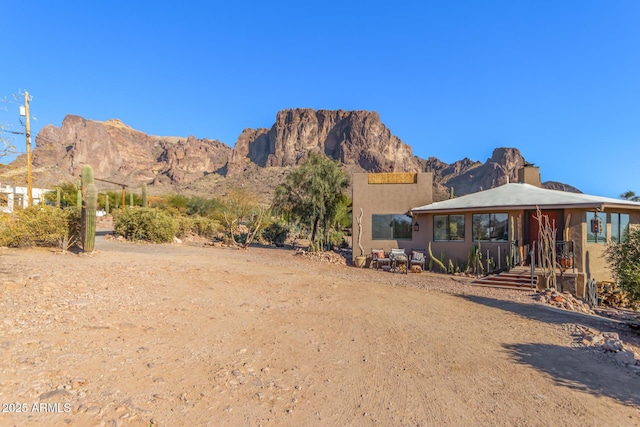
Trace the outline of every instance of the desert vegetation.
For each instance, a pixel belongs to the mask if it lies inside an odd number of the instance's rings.
[[[85,230],[96,233],[92,220],[98,211],[103,216],[112,217],[115,234],[130,240],[157,243],[171,242],[175,237],[182,238],[194,235],[206,238],[222,239],[230,244],[246,248],[253,242],[282,245],[289,239],[309,239],[309,250],[322,250],[345,244],[345,235],[351,231],[350,200],[344,193],[349,184],[348,178],[336,162],[324,156],[311,154],[301,165],[290,172],[283,184],[277,187],[275,196],[270,206],[265,205],[256,193],[244,187],[232,188],[221,198],[191,197],[181,194],[148,196],[144,184],[139,192],[97,191],[90,169],[83,172],[83,182],[62,182],[45,195],[46,206],[4,215],[0,236],[0,243],[6,246],[56,245],[65,249],[75,246],[91,248],[91,239],[86,239]],[[80,216],[80,226],[66,218]],[[36,236],[31,228],[41,234],[49,232],[49,237]]]
[[[338,163],[324,156],[312,154],[286,177],[285,182],[277,187],[273,203],[274,211],[303,229],[310,230],[310,250],[322,250],[340,243],[343,238],[345,228],[350,227],[349,200],[344,191],[349,185],[349,179]]]
[[[640,227],[633,227],[625,229],[624,239],[619,243],[610,243],[607,248],[605,254],[607,260],[620,287],[628,293],[632,300],[640,301]]]

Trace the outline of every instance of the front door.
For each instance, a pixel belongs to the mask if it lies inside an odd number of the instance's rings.
[[[536,255],[536,265],[538,261],[537,255],[538,251],[537,249],[539,244],[538,240],[539,238],[539,232],[540,228],[537,217],[537,211],[532,211],[528,213],[529,243],[529,247],[530,249],[534,247],[534,243],[535,241]],[[541,211],[543,218],[543,225],[546,221],[544,217],[548,218],[549,223],[552,227],[556,229],[556,239],[557,241],[558,232],[560,225],[558,219],[558,211],[552,210],[547,211]]]

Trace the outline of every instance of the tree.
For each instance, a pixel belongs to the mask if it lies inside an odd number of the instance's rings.
[[[640,300],[640,227],[629,227],[624,233],[623,241],[619,243],[610,243],[605,251],[605,258],[609,263],[615,277],[618,281],[621,288],[628,292],[633,300]]]
[[[312,245],[317,248],[318,229],[322,229],[325,242],[330,226],[334,225],[337,216],[346,199],[342,191],[350,185],[348,178],[337,162],[319,154],[310,153],[307,159],[287,176],[284,183],[277,187],[273,205],[278,210],[289,212],[291,216],[312,229],[311,240]]]
[[[229,193],[222,201],[223,222],[228,236],[234,244],[246,250],[260,231],[265,212],[264,207],[259,205],[257,195],[243,187],[232,189]],[[240,235],[239,231],[241,224],[246,230],[243,241],[239,242],[235,241],[236,235]]]
[[[621,198],[624,199],[635,202],[640,202],[640,196],[638,196],[632,191],[630,190],[625,192],[620,195]]]
[[[15,146],[11,142],[4,134],[8,132],[13,133],[5,129],[3,125],[0,122],[0,159],[15,153]]]
[[[77,206],[77,195],[79,187],[75,184],[71,182],[61,182],[57,187],[60,191],[60,207],[63,208],[73,206]],[[49,204],[53,205],[57,205],[57,200],[58,190],[53,190],[45,193],[45,199]]]

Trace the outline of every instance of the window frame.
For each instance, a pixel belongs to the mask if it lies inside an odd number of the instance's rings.
[[[626,213],[618,212],[613,212],[609,214],[611,229],[611,234],[610,236],[611,242],[620,243],[625,241],[625,231],[628,230],[630,223],[630,214]],[[614,234],[614,218],[617,218],[616,224],[616,230]],[[626,225],[622,228],[623,222],[623,217],[626,217]]]
[[[465,240],[466,217],[465,214],[433,214],[433,242],[464,242]],[[452,225],[451,217],[462,217],[462,233],[460,234],[459,230],[455,237],[462,237],[460,238],[453,238],[453,234],[451,232],[451,223]],[[445,228],[445,237],[444,239],[436,237],[436,220],[444,218]],[[458,226],[460,224],[457,222],[453,222]]]
[[[413,219],[407,215],[403,214],[384,214],[372,214],[371,219],[372,219],[371,234],[371,238],[373,241],[380,240],[413,240]],[[379,237],[376,232],[376,224],[387,224],[388,222],[389,226],[380,228],[380,230],[387,229],[391,235]],[[401,228],[403,223],[408,225],[407,229],[408,231],[409,237],[398,237],[396,234],[397,231],[402,231]],[[398,224],[398,226],[394,226],[394,224]],[[397,219],[401,221],[396,221]]]
[[[508,212],[491,212],[487,213],[472,213],[472,242],[494,242],[498,243],[509,242],[509,216]],[[495,224],[502,221],[496,221],[495,217],[498,215],[504,215],[505,219],[504,221],[506,229],[506,237],[500,237],[492,238],[490,233],[487,239],[479,239],[476,232],[476,217],[485,216],[485,215],[489,216],[489,228],[496,229]]]

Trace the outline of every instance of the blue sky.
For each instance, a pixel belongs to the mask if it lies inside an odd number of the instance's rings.
[[[95,120],[117,118],[134,128],[150,134],[218,139],[232,147],[243,128],[271,127],[279,110],[293,108],[377,110],[383,123],[423,158],[434,156],[448,163],[463,158],[485,161],[496,147],[519,147],[526,159],[541,167],[542,179],[566,182],[588,193],[614,197],[629,189],[640,193],[640,31],[640,1],[416,1],[392,2],[326,1],[322,2],[278,1],[263,2],[63,1],[57,2],[4,0],[1,47],[0,98],[27,89],[32,96],[33,134],[48,123],[59,127],[65,115],[74,114]],[[20,131],[17,104],[0,103],[0,123]],[[24,138],[18,137],[14,144],[24,151]]]

